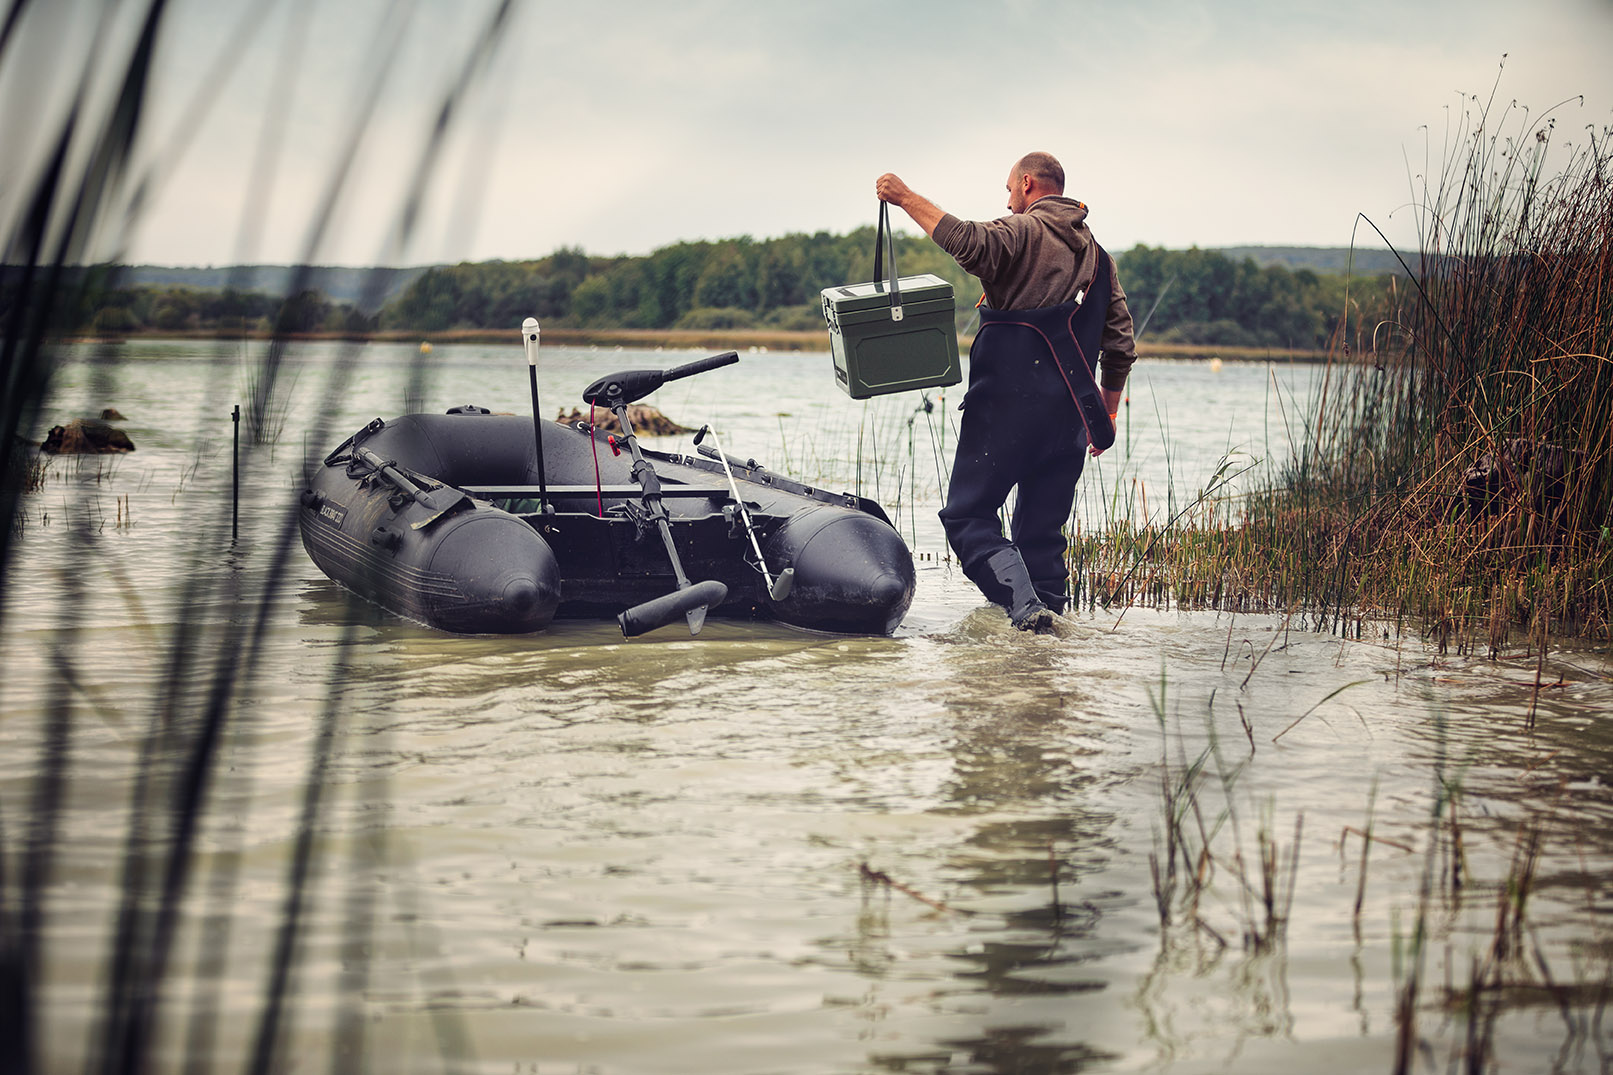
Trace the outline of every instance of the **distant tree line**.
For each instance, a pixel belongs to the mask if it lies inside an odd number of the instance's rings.
[[[824,287],[871,278],[874,231],[870,228],[839,236],[823,232],[763,241],[744,239],[676,243],[640,257],[593,258],[576,249],[562,249],[538,261],[468,263],[427,270],[381,311],[382,327],[430,332],[459,328],[506,328],[533,314],[546,323],[583,328],[816,330],[823,328],[818,295]],[[962,296],[974,284],[967,275],[927,240],[898,237],[898,266],[904,275],[932,272],[952,282]]]
[[[824,287],[872,278],[873,228],[840,235],[821,232],[758,241],[749,238],[676,243],[643,256],[600,257],[567,247],[539,260],[467,263],[429,268],[377,311],[368,313],[307,289],[288,299],[253,291],[167,286],[95,287],[91,280],[54,319],[62,330],[108,332],[216,331],[365,333],[380,330],[427,333],[511,328],[530,315],[553,327],[657,329],[822,330],[819,294]],[[1135,321],[1151,340],[1208,345],[1318,349],[1326,347],[1343,326],[1354,336],[1389,317],[1397,289],[1389,274],[1365,276],[1290,269],[1200,249],[1174,250],[1139,245],[1116,257]],[[929,240],[919,236],[897,236],[898,265],[903,276],[929,272],[954,284],[960,328],[966,328],[981,286]]]
[[[431,332],[462,328],[508,328],[531,314],[548,324],[579,328],[820,330],[824,327],[818,299],[822,288],[872,278],[873,228],[843,234],[792,235],[777,239],[677,243],[641,257],[599,258],[569,248],[537,261],[467,263],[427,270],[380,311],[382,328]],[[1166,250],[1140,245],[1116,257],[1135,320],[1150,339],[1206,345],[1322,349],[1343,326],[1353,333],[1389,317],[1396,290],[1390,274],[1350,276],[1277,266],[1259,267],[1251,257],[1234,260],[1210,250]],[[897,260],[902,275],[932,273],[954,284],[960,328],[967,326],[981,286],[927,238],[899,235]]]
[[[176,285],[117,286],[115,271],[101,268],[76,273],[76,277],[54,291],[50,322],[57,332],[92,332],[103,335],[170,332],[288,334],[323,333],[363,334],[375,331],[380,318],[360,311],[354,304],[333,302],[317,291],[306,288],[289,297],[231,288],[215,289]],[[14,315],[27,282],[17,269],[0,269],[0,321]]]
[[[1250,258],[1233,260],[1218,253],[1196,249],[1173,251],[1139,245],[1116,259],[1136,324],[1144,329],[1145,339],[1209,345],[1324,349],[1344,323],[1348,308],[1350,330],[1390,317],[1396,290],[1388,274],[1364,277],[1271,266],[1261,268]]]

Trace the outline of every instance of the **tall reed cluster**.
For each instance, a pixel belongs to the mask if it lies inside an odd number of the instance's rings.
[[[329,697],[313,732],[275,918],[239,916],[254,794],[250,749],[264,693],[262,662],[275,609],[293,578],[296,502],[289,494],[258,520],[252,541],[234,543],[223,500],[194,496],[189,531],[172,537],[188,569],[172,584],[177,618],[150,628],[160,671],[116,699],[81,688],[80,666],[124,658],[86,630],[113,596],[93,586],[91,567],[113,562],[99,543],[104,526],[71,525],[61,539],[80,571],[64,571],[49,593],[53,629],[48,668],[9,668],[7,675],[48,674],[43,712],[9,731],[8,747],[33,755],[12,765],[0,802],[0,1072],[58,1071],[80,1052],[82,1070],[108,1072],[243,1070],[266,1073],[315,1061],[291,1054],[297,1017],[331,1002],[305,996],[298,972],[316,914],[314,880],[335,852],[321,836],[338,794],[325,787],[353,716],[342,703],[346,653],[328,671]],[[33,451],[55,378],[71,359],[51,336],[59,311],[82,302],[101,275],[82,266],[117,259],[129,246],[136,224],[244,65],[239,53],[255,42],[279,50],[278,71],[295,72],[320,12],[315,4],[243,6],[211,56],[186,53],[180,66],[204,72],[166,128],[150,106],[173,52],[158,48],[191,15],[159,0],[80,8],[77,23],[96,31],[74,37],[57,5],[15,3],[0,28],[0,77],[23,69],[47,119],[29,154],[8,157],[9,179],[0,190],[0,598],[18,583],[24,500],[44,475]],[[515,0],[487,0],[468,14],[464,41],[436,46],[439,85],[389,116],[378,114],[403,65],[405,38],[425,15],[417,5],[390,5],[352,53],[353,93],[320,99],[343,124],[321,192],[306,205],[308,224],[287,293],[300,294],[324,259],[363,155],[409,180],[389,213],[377,266],[403,263],[447,155],[443,146],[484,84],[499,43],[508,40]],[[104,933],[89,943],[52,924],[89,917],[70,868],[73,824],[84,824],[75,789],[127,777],[127,803],[95,820],[121,846]],[[372,1044],[364,1004],[374,894],[356,880],[342,906],[343,975],[328,1045],[330,1070],[363,1071]],[[285,479],[271,457],[284,417],[293,342],[280,332],[248,372],[248,439],[241,473],[260,485]],[[320,374],[320,409],[308,418],[311,442],[327,440],[361,351],[354,343]],[[257,174],[275,176],[283,128],[299,95],[277,79],[262,101]],[[128,772],[87,765],[80,746],[115,707]],[[252,252],[270,190],[243,180],[243,248]],[[77,1006],[56,979],[77,960],[93,961],[93,997]],[[390,268],[368,272],[362,302],[376,308]],[[139,608],[141,595],[114,566],[107,568],[126,605]],[[250,927],[267,940],[243,956],[230,942]],[[443,1056],[463,1048],[443,1030]],[[395,116],[386,139],[365,138]],[[116,526],[126,525],[127,501],[120,498]]]
[[[1417,205],[1420,247],[1398,317],[1376,325],[1369,354],[1335,351],[1299,444],[1270,482],[1208,526],[1151,535],[1145,525],[1078,541],[1072,555],[1077,590],[1087,602],[1137,599],[1232,608],[1301,608],[1328,624],[1360,627],[1362,617],[1392,619],[1464,646],[1496,652],[1521,630],[1528,639],[1551,630],[1607,639],[1613,615],[1613,128],[1586,127],[1583,140],[1561,145],[1555,117],[1495,103],[1472,99],[1437,171],[1425,178]]]

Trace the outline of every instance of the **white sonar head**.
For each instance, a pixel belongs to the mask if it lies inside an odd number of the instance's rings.
[[[524,320],[522,327],[522,335],[527,358],[530,365],[536,366],[540,337],[540,324],[536,318],[529,317]]]

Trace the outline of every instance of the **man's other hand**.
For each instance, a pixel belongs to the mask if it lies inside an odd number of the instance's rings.
[[[1099,391],[1104,404],[1105,409],[1109,414],[1113,422],[1116,418],[1123,397],[1123,391],[1104,387]],[[1101,455],[1105,449],[1089,446],[1089,454],[1094,457]]]

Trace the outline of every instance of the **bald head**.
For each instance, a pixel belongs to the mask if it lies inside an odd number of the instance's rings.
[[[1029,176],[1035,181],[1038,187],[1044,188],[1051,194],[1062,195],[1065,184],[1065,173],[1058,160],[1047,152],[1031,152],[1015,163],[1013,170],[1014,176]]]
[[[1064,172],[1057,159],[1044,152],[1034,152],[1024,156],[1014,164],[1007,181],[1008,198],[1008,210],[1016,214],[1025,212],[1031,204],[1043,197],[1064,194]]]

